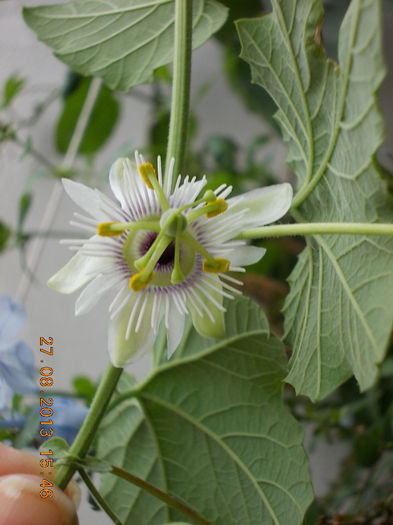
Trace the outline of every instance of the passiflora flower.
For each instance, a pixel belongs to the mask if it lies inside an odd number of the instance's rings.
[[[286,183],[253,190],[241,196],[226,199],[233,189],[224,184],[216,189],[202,192],[208,180],[177,176],[172,190],[173,160],[163,181],[160,157],[157,163],[157,174],[153,166],[136,153],[136,166],[127,158],[118,159],[111,168],[109,177],[111,189],[118,202],[113,201],[101,192],[67,179],[63,180],[64,189],[88,216],[75,213],[77,220],[70,223],[93,233],[88,240],[64,240],[76,254],[48,283],[52,288],[64,293],[71,293],[86,285],[76,302],[76,315],[82,314],[90,310],[105,293],[112,292],[116,295],[110,305],[109,350],[114,366],[122,366],[138,353],[152,348],[161,320],[166,324],[168,357],[173,353],[182,338],[186,314],[190,314],[196,330],[205,337],[222,338],[225,332],[223,299],[239,292],[232,284],[242,284],[227,273],[244,271],[243,266],[255,263],[263,256],[265,249],[247,245],[236,237],[242,230],[274,222],[286,213],[292,201],[292,187]]]

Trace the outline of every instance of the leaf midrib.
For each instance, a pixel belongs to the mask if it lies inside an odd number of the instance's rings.
[[[49,13],[41,12],[39,14],[40,17],[45,18],[52,20],[61,20],[65,18],[69,19],[90,18],[94,18],[96,17],[120,14],[121,15],[128,12],[131,12],[143,9],[147,9],[161,5],[167,4],[173,2],[173,0],[158,0],[148,4],[136,6],[131,6],[123,9],[119,8],[109,11],[100,11],[93,14],[91,12],[86,14],[82,13],[78,13],[74,15],[70,13],[55,14],[53,15]],[[30,8],[33,15],[35,9],[40,10],[43,8],[41,6],[36,8]]]
[[[341,130],[341,124],[345,110],[350,77],[353,60],[353,54],[354,42],[357,35],[359,24],[362,0],[358,0],[357,8],[355,12],[356,16],[352,26],[353,29],[351,37],[351,42],[349,48],[348,64],[344,75],[342,75],[342,84],[340,105],[336,122],[336,126],[332,134],[331,139],[324,158],[317,172],[308,183],[305,183],[299,190],[295,196],[293,202],[293,207],[297,208],[310,194],[315,188],[319,181],[326,171],[332,155],[337,145],[337,140]],[[336,82],[340,79],[340,76],[334,71]],[[334,98],[335,102],[337,97]],[[341,71],[341,68],[337,71]]]

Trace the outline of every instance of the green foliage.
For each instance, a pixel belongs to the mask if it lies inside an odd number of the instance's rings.
[[[48,439],[43,442],[40,447],[40,451],[49,452],[47,451],[52,450],[54,459],[59,460],[67,456],[69,448],[67,443],[64,439],[57,437],[52,438]]]
[[[38,38],[51,47],[59,58],[73,69],[81,74],[102,77],[110,88],[126,91],[133,86],[151,81],[154,70],[163,65],[170,63],[173,59],[174,13],[174,2],[170,0],[114,0],[110,1],[90,0],[74,0],[63,4],[30,8],[24,8],[23,12],[26,23],[37,33]],[[198,48],[225,22],[227,10],[215,0],[194,0],[193,5],[193,47]]]
[[[18,231],[20,232],[22,228],[27,215],[30,209],[32,201],[32,195],[30,192],[26,192],[22,194],[22,195],[19,202],[18,225]]]
[[[77,395],[84,398],[89,406],[90,405],[94,396],[96,389],[96,384],[88,377],[84,375],[80,375],[73,378],[72,383],[73,388],[76,394]]]
[[[11,234],[11,230],[10,229],[4,222],[0,221],[0,252],[2,252],[6,247]]]
[[[298,178],[298,188],[292,212],[297,221],[334,222],[392,222],[393,214],[387,203],[386,186],[379,177],[373,165],[373,156],[383,139],[382,120],[377,109],[375,93],[384,76],[380,37],[380,2],[365,2],[353,0],[341,26],[339,37],[339,66],[326,57],[320,36],[320,23],[323,17],[322,2],[318,0],[272,0],[273,13],[260,19],[239,21],[238,29],[242,44],[242,56],[251,66],[253,81],[267,89],[279,108],[276,116],[290,149],[288,162]],[[286,302],[286,339],[293,349],[288,380],[299,392],[315,399],[323,398],[353,373],[363,391],[374,384],[378,370],[377,365],[383,359],[392,329],[393,294],[386,292],[393,289],[393,240],[389,238],[332,235],[311,237],[290,277],[291,291]]]
[[[0,109],[8,107],[16,96],[23,88],[25,83],[24,79],[23,79],[16,75],[11,75],[5,82],[3,88],[2,98],[2,102],[0,105]]]
[[[286,360],[281,342],[269,335],[268,324],[259,307],[250,300],[242,298],[227,305],[227,340],[213,341],[202,338],[189,326],[181,343],[170,362],[166,362],[164,337],[155,347],[156,367],[147,379],[138,385],[109,412],[100,430],[96,454],[101,458],[129,471],[184,502],[206,519],[216,524],[301,524],[304,513],[312,498],[306,458],[302,448],[302,430],[283,405],[281,382],[285,374]],[[102,492],[111,507],[116,509],[124,524],[142,525],[155,524],[181,519],[181,515],[166,507],[164,503],[112,476],[103,477]]]
[[[112,93],[106,86],[102,86],[94,106],[87,128],[80,146],[79,153],[89,155],[96,153],[104,144],[107,141],[114,129],[119,115],[119,104]],[[64,96],[65,100],[63,111],[57,124],[55,139],[57,148],[59,152],[64,154],[66,152],[87,94],[91,80],[86,78],[80,78],[78,84]]]

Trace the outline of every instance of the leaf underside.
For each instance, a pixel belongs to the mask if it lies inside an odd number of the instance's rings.
[[[299,222],[393,222],[393,212],[388,203],[385,183],[381,181],[373,162],[374,156],[383,139],[383,122],[378,110],[375,94],[385,74],[381,49],[381,6],[378,0],[353,0],[340,27],[338,50],[339,65],[326,57],[320,33],[323,15],[322,0],[272,0],[273,13],[259,19],[238,21],[238,30],[242,44],[242,57],[250,64],[253,81],[265,88],[273,98],[279,108],[276,116],[289,147],[288,163],[297,176],[298,188],[294,201],[293,214]],[[362,391],[372,386],[377,377],[378,365],[383,359],[392,329],[393,313],[393,241],[391,237],[336,235],[316,235],[309,239],[306,247],[289,279],[291,290],[284,307],[286,332],[285,339],[293,350],[289,374],[286,379],[298,392],[315,400],[323,398],[354,373]]]
[[[208,342],[193,331],[186,334],[181,355],[165,364],[159,365],[135,391],[140,405],[131,397],[117,405],[107,416],[99,435],[98,450],[99,457],[130,471],[182,501],[213,524],[300,524],[305,511],[312,499],[306,456],[301,446],[303,434],[302,429],[282,404],[281,381],[285,375],[286,361],[281,342],[269,335],[267,322],[257,305],[246,299],[241,299],[228,307],[227,323],[233,335],[224,341]],[[126,525],[159,525],[184,518],[180,514],[141,490],[109,475],[105,475],[101,488],[106,499]]]
[[[36,33],[39,39],[52,48],[58,58],[76,71],[86,76],[100,76],[110,88],[125,91],[136,85],[151,82],[154,69],[173,61],[174,21],[174,0],[74,0],[63,4],[24,8],[23,13],[26,22]],[[227,9],[214,0],[193,0],[193,48],[199,47],[224,24],[227,14]]]

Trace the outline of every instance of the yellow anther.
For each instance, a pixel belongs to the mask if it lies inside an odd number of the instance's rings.
[[[111,228],[113,225],[120,224],[116,222],[102,222],[97,225],[97,231],[98,235],[103,236],[116,236],[120,235],[123,231],[113,231]]]
[[[203,271],[207,273],[224,273],[228,271],[230,265],[230,261],[224,258],[214,258],[214,263],[207,260],[208,259],[203,260]]]
[[[139,166],[139,172],[141,175],[145,183],[148,187],[150,189],[154,189],[154,187],[152,183],[149,178],[150,177],[154,176],[152,177],[157,178],[156,172],[154,168],[151,163],[147,162],[140,165]]]
[[[142,271],[132,276],[129,281],[129,287],[134,291],[139,291],[147,287],[148,285],[152,280],[154,276],[154,272],[152,272],[146,279],[143,273],[143,269]]]
[[[205,214],[207,218],[211,218],[216,216],[226,211],[228,207],[227,203],[224,199],[220,198],[215,201],[216,202],[206,204],[205,207],[209,208],[208,209],[208,210]]]

